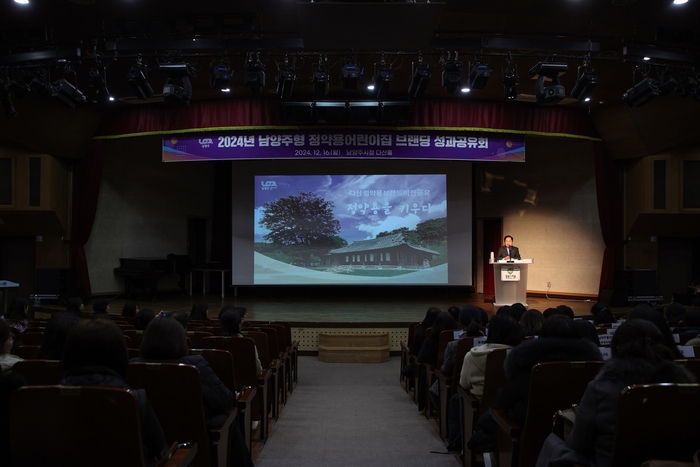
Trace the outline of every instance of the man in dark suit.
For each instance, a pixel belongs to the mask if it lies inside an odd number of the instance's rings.
[[[521,258],[518,247],[513,246],[513,237],[509,235],[504,237],[504,245],[499,248],[496,258],[498,260],[504,260],[508,261],[513,260],[520,260]]]

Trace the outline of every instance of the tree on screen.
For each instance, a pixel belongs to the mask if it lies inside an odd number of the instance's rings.
[[[447,235],[447,220],[444,216],[443,218],[431,219],[417,224],[416,228],[416,232],[424,243],[429,244],[437,244],[446,239]]]
[[[275,244],[301,247],[299,253],[303,254],[307,266],[313,252],[321,248],[325,248],[338,242],[333,238],[340,230],[340,222],[334,217],[333,212],[334,203],[326,200],[315,193],[300,191],[298,195],[292,195],[263,204],[263,215],[258,224],[271,231],[262,238],[267,241]]]

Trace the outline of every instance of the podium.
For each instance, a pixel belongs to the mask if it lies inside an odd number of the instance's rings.
[[[533,264],[533,259],[523,259],[510,262],[504,260],[488,262],[494,266],[494,282],[495,288],[494,309],[504,306],[509,306],[515,303],[522,303],[525,307],[529,307],[526,301],[528,264]]]

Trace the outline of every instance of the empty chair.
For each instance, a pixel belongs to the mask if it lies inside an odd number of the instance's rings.
[[[141,434],[141,419],[138,399],[131,390],[111,387],[26,386],[18,389],[11,395],[10,412],[12,466],[17,467],[32,467],[42,465],[98,465],[108,467],[136,466],[146,467]],[[189,466],[196,448],[177,449],[174,442],[159,462],[158,466]]]
[[[187,331],[187,336],[191,343],[193,348],[201,348],[201,340],[206,337],[211,337],[213,334],[209,332],[195,331]]]
[[[24,360],[16,363],[13,367],[13,372],[22,375],[26,380],[28,385],[56,385],[60,383],[64,372],[63,362],[59,360],[43,360],[38,359],[34,360]]]

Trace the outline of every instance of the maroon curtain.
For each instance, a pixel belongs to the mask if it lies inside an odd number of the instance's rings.
[[[606,155],[601,143],[596,143],[594,147],[595,155],[595,168],[597,201],[602,234],[606,248],[605,249],[601,268],[600,289],[614,289],[615,270],[622,269],[624,237],[623,217],[624,213],[621,174],[621,168]]]
[[[72,222],[71,238],[70,242],[71,260],[76,276],[76,287],[84,289],[87,298],[92,295],[86,257],[84,248],[90,236],[95,218],[99,191],[102,177],[105,155],[105,141],[93,141],[87,156],[74,166],[73,177]]]

